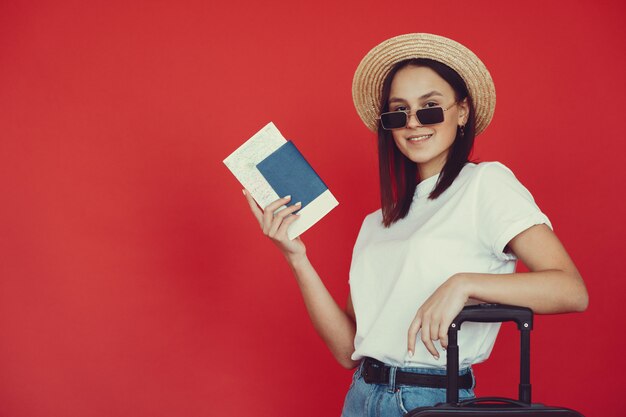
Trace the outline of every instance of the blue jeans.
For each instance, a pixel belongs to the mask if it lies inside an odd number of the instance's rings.
[[[353,379],[345,400],[341,417],[401,417],[407,412],[417,407],[430,406],[444,402],[446,398],[446,390],[442,388],[427,388],[415,386],[395,385],[395,370],[426,374],[445,375],[445,370],[425,368],[392,368],[390,375],[390,380],[388,384],[369,384],[364,381],[362,375],[363,361],[353,374]],[[474,398],[473,386],[471,389],[459,389],[459,400]],[[466,368],[460,371],[461,375],[471,372],[471,368]]]

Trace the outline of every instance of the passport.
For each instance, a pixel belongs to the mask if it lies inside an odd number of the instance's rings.
[[[300,218],[289,226],[288,235],[290,239],[294,239],[316,223],[338,205],[337,201],[321,178],[307,161],[292,141],[287,141],[271,121],[225,159],[224,163],[244,187],[245,187],[262,209],[274,201],[287,195],[291,195],[290,205],[301,201],[302,206],[298,211]],[[283,205],[278,211],[287,207]]]

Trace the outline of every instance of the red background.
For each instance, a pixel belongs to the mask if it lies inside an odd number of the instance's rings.
[[[351,77],[362,56],[380,41],[398,34],[421,31],[442,34],[464,43],[483,59],[495,79],[498,99],[494,121],[478,141],[474,156],[481,161],[498,160],[512,168],[550,218],[587,282],[592,303],[585,314],[538,317],[533,342],[534,400],[576,408],[590,416],[618,416],[625,370],[623,356],[611,353],[623,347],[624,242],[623,165],[626,32],[623,25],[624,7],[620,1],[517,2],[475,1],[382,2],[325,0],[305,2],[120,1],[0,2],[0,416],[33,417],[250,415],[271,416],[338,416],[352,374],[336,364],[310,326],[295,283],[279,253],[262,237],[236,182],[221,160],[271,119],[301,149],[340,201],[340,206],[304,236],[311,258],[333,294],[344,304],[351,251],[363,216],[379,207],[374,139],[354,111],[351,99]],[[517,347],[514,331],[505,330],[489,362],[478,367],[478,394],[515,395]]]

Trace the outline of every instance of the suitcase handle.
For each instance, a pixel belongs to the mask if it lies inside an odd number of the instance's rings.
[[[475,398],[461,401],[459,404],[459,407],[470,406],[482,403],[491,404],[495,403],[512,405],[520,407],[527,407],[526,403],[516,400],[508,398],[500,397],[482,397],[478,398]]]
[[[465,307],[453,321],[452,326],[456,325],[458,330],[464,321],[479,322],[503,322],[512,321],[516,322],[519,330],[528,329],[532,330],[533,318],[533,312],[529,308],[500,304],[479,304]]]
[[[519,331],[521,340],[520,365],[519,403],[531,404],[530,365],[530,332],[533,326],[533,312],[529,308],[499,304],[480,304],[465,307],[454,320],[448,330],[448,348],[446,352],[447,360],[447,376],[448,380],[446,396],[446,401],[450,404],[458,404],[458,390],[459,354],[458,348],[457,333],[465,321],[480,322],[499,322],[512,321],[516,323]]]

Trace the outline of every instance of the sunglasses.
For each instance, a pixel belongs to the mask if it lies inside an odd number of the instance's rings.
[[[394,111],[382,113],[379,118],[383,129],[388,130],[403,128],[407,126],[410,117],[413,113],[409,110],[401,110],[399,111]],[[422,125],[430,125],[440,123],[444,121],[444,111],[447,111],[457,103],[455,102],[447,108],[443,108],[439,106],[435,107],[430,107],[418,110],[415,113],[418,122]]]

